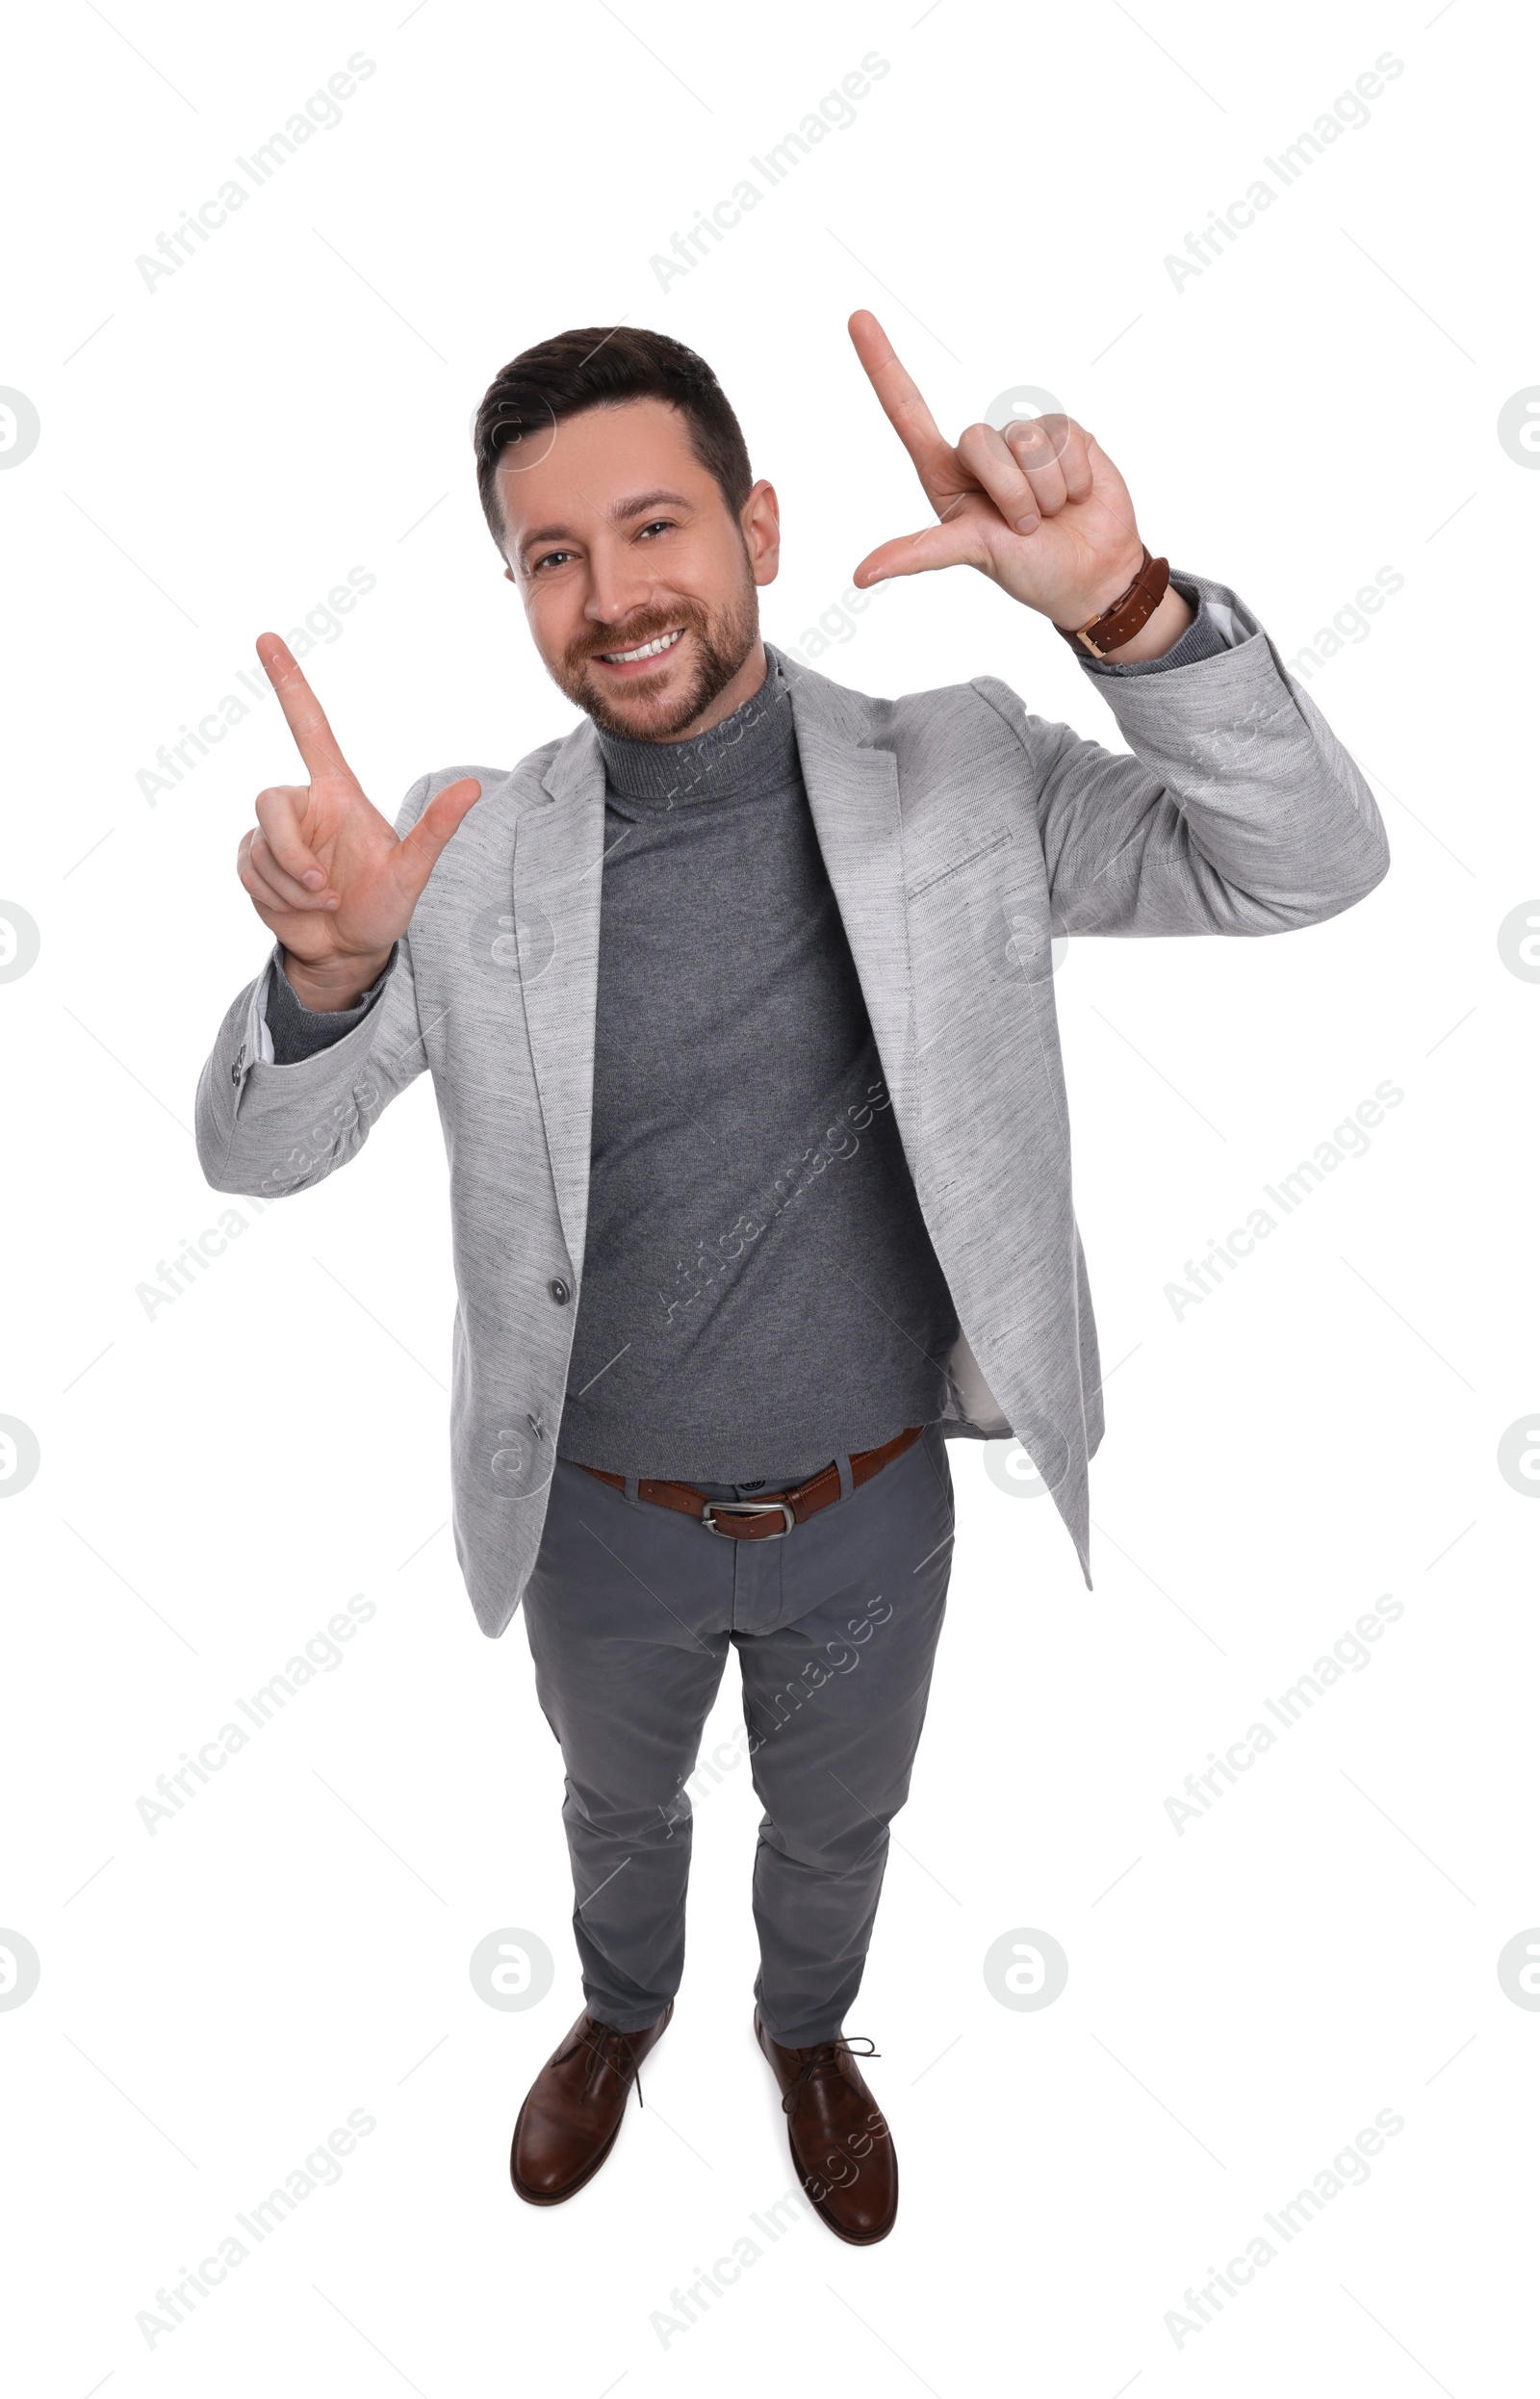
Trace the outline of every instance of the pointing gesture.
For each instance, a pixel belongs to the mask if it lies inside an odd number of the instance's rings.
[[[264,633],[256,646],[310,778],[308,785],[270,787],[256,799],[257,825],[243,838],[237,872],[260,917],[284,947],[289,976],[303,1004],[325,1011],[347,1006],[375,979],[406,926],[440,854],[480,794],[479,783],[465,778],[438,793],[404,838],[370,803],[343,756],[328,721],[287,645],[274,633]]]
[[[968,426],[955,447],[947,443],[876,318],[863,309],[849,319],[850,337],[884,409],[908,451],[938,524],[883,544],[858,565],[853,580],[862,589],[886,579],[959,564],[975,566],[1019,601],[1069,628],[1086,623],[1121,593],[1139,570],[1143,549],[1126,484],[1092,435],[1063,413],[1016,423],[1000,431],[979,422]]]

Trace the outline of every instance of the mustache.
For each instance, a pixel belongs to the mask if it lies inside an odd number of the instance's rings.
[[[623,630],[602,630],[591,636],[581,637],[568,648],[567,657],[568,667],[575,668],[593,657],[606,653],[636,648],[653,639],[682,627],[702,630],[705,614],[697,607],[682,604],[669,612],[654,610]]]

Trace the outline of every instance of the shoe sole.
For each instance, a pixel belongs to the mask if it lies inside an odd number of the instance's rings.
[[[829,2211],[826,2205],[813,2198],[808,2187],[807,2172],[797,2155],[788,2119],[787,2124],[788,2150],[804,2194],[819,2218],[834,2234],[849,2245],[870,2246],[887,2237],[896,2222],[898,2207],[898,2171],[895,2154],[893,2163],[894,2188],[892,2207],[882,2225],[871,2231],[857,2232],[841,2225]],[[757,2041],[775,2074],[774,2062],[765,2047],[766,2036],[761,2023],[757,2018],[755,2028]]]
[[[520,2178],[513,2163],[528,2100],[527,2095],[517,2119],[510,2153],[510,2180],[515,2192],[527,2204],[544,2206],[560,2205],[578,2193],[597,2175],[608,2158],[619,2136],[626,2113],[624,2107],[611,2133],[602,2149],[577,2179],[557,2191],[538,2191],[526,2184]],[[660,2041],[672,2016],[675,2003],[671,2000],[665,2014],[662,2030],[657,2037]]]

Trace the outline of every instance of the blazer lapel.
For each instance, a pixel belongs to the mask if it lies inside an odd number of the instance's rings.
[[[515,832],[513,869],[515,926],[526,1025],[559,1214],[573,1267],[581,1272],[588,1202],[596,1004],[603,864],[604,773],[594,726],[586,718],[563,742],[543,778],[540,796],[521,813]]]
[[[899,1126],[911,1156],[916,1134],[917,1071],[897,764],[892,752],[865,745],[867,727],[860,699],[778,652],[786,670],[803,772],[814,826],[850,945]]]

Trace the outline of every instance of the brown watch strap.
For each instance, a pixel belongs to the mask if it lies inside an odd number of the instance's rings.
[[[1169,582],[1168,561],[1164,557],[1152,558],[1146,547],[1142,548],[1141,567],[1128,587],[1096,616],[1079,628],[1055,627],[1072,646],[1099,658],[1125,644],[1147,623],[1164,597]]]

